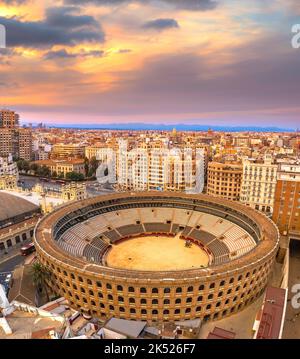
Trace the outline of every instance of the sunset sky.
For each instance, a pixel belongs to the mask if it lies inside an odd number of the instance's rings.
[[[175,123],[235,126],[240,125],[274,126],[295,128],[300,126],[300,50],[291,47],[292,25],[300,22],[300,0],[294,0],[68,0],[0,0],[0,23],[6,27],[7,37],[7,49],[0,49],[0,107],[8,107],[20,113],[22,121],[67,124],[143,122],[147,123]]]

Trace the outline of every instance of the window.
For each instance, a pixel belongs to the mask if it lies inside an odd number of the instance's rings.
[[[141,304],[147,304],[147,300],[143,298],[142,300],[141,298]]]
[[[92,281],[89,279],[87,279],[87,283],[88,285],[92,285]]]
[[[180,287],[176,288],[176,293],[182,293],[182,289],[183,288]]]
[[[101,282],[97,281],[97,283],[96,281],[97,287],[102,287],[102,286]]]
[[[170,288],[164,288],[164,293],[170,293],[171,289],[170,291]]]
[[[124,298],[122,296],[118,296],[118,302],[124,303],[122,302],[124,302]]]
[[[140,289],[140,293],[147,293],[147,292],[146,288],[142,287]]]
[[[191,312],[191,308],[186,308],[185,313],[190,313]]]
[[[117,286],[117,291],[122,291],[123,289],[124,288],[120,285]]]
[[[158,293],[158,288],[152,288],[152,293]]]
[[[82,293],[85,293],[85,290],[82,286],[80,289]]]
[[[133,298],[129,298],[129,303],[134,304],[135,303],[135,299]]]
[[[209,287],[211,289],[215,288],[215,283],[211,283]]]
[[[188,292],[192,292],[193,290],[193,286],[189,286],[191,287],[188,287]]]
[[[180,314],[180,309],[175,309],[174,314]]]
[[[186,303],[191,303],[192,302],[192,298],[190,297],[189,296],[186,300]]]
[[[106,286],[107,289],[112,289],[112,288],[111,284],[107,283]]]
[[[113,300],[113,297],[110,293],[108,296],[108,300]]]
[[[130,312],[131,314],[135,314],[136,312],[137,311],[133,308],[130,308]]]
[[[152,305],[158,305],[158,300],[157,299],[153,299],[152,301]]]
[[[112,305],[110,305],[109,308],[109,310],[113,311],[114,310],[114,306]]]
[[[124,307],[121,307],[119,308],[120,312],[125,312],[125,311]]]
[[[168,315],[169,313],[169,309],[168,311],[167,309],[163,311],[164,316],[165,315]]]
[[[158,313],[158,311],[156,310],[152,310],[152,315],[157,315]]]
[[[181,303],[181,299],[179,298],[178,297],[175,301],[175,304],[180,304]]]
[[[83,280],[81,276],[79,276],[78,279],[80,282],[83,282]]]
[[[200,291],[204,290],[205,286],[204,285],[200,285],[199,287],[199,291]]]
[[[208,300],[214,299],[213,298],[213,294],[209,294],[208,296]]]
[[[163,303],[165,305],[166,305],[170,304],[170,300],[169,299],[165,299]]]
[[[94,296],[94,292],[91,290],[89,290],[89,294],[92,296]]]
[[[128,290],[128,292],[134,292],[134,288],[133,287],[129,287]]]

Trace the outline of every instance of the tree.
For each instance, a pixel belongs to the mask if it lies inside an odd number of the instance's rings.
[[[57,172],[55,171],[53,171],[52,176],[52,177],[57,178],[58,176]]]
[[[32,266],[32,272],[33,282],[39,292],[42,292],[44,289],[47,299],[48,303],[49,301],[49,294],[47,288],[47,280],[49,280],[51,274],[47,267],[46,267],[39,262],[35,262]]]
[[[31,163],[30,166],[30,170],[34,172],[36,174],[38,170],[39,166],[39,165],[35,163]]]
[[[84,175],[82,173],[78,173],[73,171],[74,172],[69,172],[66,174],[66,178],[71,180],[74,181],[80,181],[84,180]]]
[[[92,170],[93,175],[95,174],[99,164],[99,162],[94,155],[90,160],[90,167],[89,165],[91,172]]]

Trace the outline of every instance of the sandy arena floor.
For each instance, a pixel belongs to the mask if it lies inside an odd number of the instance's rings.
[[[196,268],[201,266],[207,266],[209,261],[208,255],[198,246],[194,244],[189,248],[185,247],[185,241],[176,237],[158,236],[149,236],[147,237],[142,237],[134,238],[113,246],[107,256],[106,260],[108,266],[116,268],[153,271],[158,270],[175,270]]]

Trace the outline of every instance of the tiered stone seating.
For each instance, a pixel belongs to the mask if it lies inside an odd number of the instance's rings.
[[[229,255],[229,250],[227,246],[222,242],[216,239],[215,240],[211,242],[207,245],[208,247],[214,255],[216,257],[218,257],[224,255]]]
[[[87,244],[84,249],[83,254],[84,258],[85,256],[88,261],[89,261],[97,263],[101,263],[101,260],[103,252],[100,251],[100,250],[89,244]]]
[[[72,254],[76,256],[81,256],[83,253],[84,248],[87,243],[76,234],[78,233],[74,233],[74,230],[68,230],[70,231],[65,232],[58,243],[61,247],[67,247]]]
[[[193,229],[189,235],[190,238],[195,239],[199,241],[205,245],[206,245],[215,239],[216,237],[210,233],[206,232],[202,230],[198,230],[194,229],[194,231]]]
[[[171,224],[164,223],[160,223],[159,222],[155,223],[144,223],[144,227],[147,233],[148,232],[170,232],[171,228]]]
[[[104,235],[110,239],[111,243],[113,243],[121,239],[122,237],[114,230],[110,230],[103,233],[103,235]]]
[[[193,228],[190,226],[186,226],[182,232],[181,235],[187,237],[188,237],[189,234]]]
[[[144,229],[142,224],[138,224],[140,225],[127,225],[120,227],[118,227],[118,232],[123,236],[133,235],[136,234],[140,233],[144,233]]]
[[[173,223],[171,227],[171,232],[176,235],[179,231],[179,224],[175,224]]]

